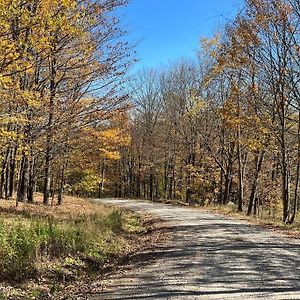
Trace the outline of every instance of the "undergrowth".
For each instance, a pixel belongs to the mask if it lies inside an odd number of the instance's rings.
[[[3,216],[0,220],[0,273],[1,279],[10,279],[19,280],[30,277],[36,276],[39,271],[39,265],[44,262],[57,260],[64,261],[69,257],[75,259],[79,258],[82,260],[96,260],[100,263],[104,262],[106,258],[117,253],[121,250],[123,241],[120,233],[124,230],[126,221],[121,212],[117,210],[112,210],[108,215],[95,213],[90,215],[81,215],[76,218],[67,220],[58,220],[52,217],[43,218],[34,216],[23,218],[19,218],[13,222],[8,222]]]

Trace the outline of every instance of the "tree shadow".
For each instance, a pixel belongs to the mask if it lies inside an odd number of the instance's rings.
[[[118,280],[114,281],[109,290],[92,299],[160,299],[195,297],[213,296],[217,299],[242,295],[265,295],[270,298],[279,293],[288,295],[285,299],[294,299],[288,293],[299,293],[300,300],[300,247],[298,242],[292,239],[279,239],[258,227],[246,224],[217,223],[213,224],[187,225],[172,226],[174,246],[163,247],[139,257],[140,263],[135,262],[135,268],[141,270],[137,272],[130,272]]]

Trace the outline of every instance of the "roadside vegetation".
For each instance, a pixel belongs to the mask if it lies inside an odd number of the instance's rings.
[[[208,211],[230,217],[248,221],[254,225],[258,225],[264,228],[268,228],[268,229],[277,231],[289,236],[296,238],[300,238],[300,217],[298,214],[297,216],[292,224],[287,224],[282,221],[282,213],[280,209],[275,213],[271,213],[266,211],[262,211],[255,215],[248,215],[244,212],[239,212],[236,205],[232,202],[230,202],[226,205],[210,204],[203,207],[202,208]]]
[[[22,204],[16,209],[11,201],[7,201],[0,209],[1,213],[0,226],[0,278],[3,283],[0,287],[0,291],[5,300],[8,296],[14,299],[36,299],[43,294],[50,295],[60,290],[66,283],[70,284],[96,277],[114,267],[117,262],[138,249],[136,242],[141,234],[147,231],[143,218],[133,213],[104,206],[86,200],[73,197],[66,197],[66,206],[45,207],[40,202],[33,204]],[[41,200],[41,196],[36,197]]]

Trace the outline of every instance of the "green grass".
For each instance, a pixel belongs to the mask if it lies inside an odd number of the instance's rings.
[[[104,263],[107,258],[120,252],[125,243],[122,234],[125,231],[134,231],[131,226],[141,227],[140,220],[132,216],[130,218],[124,217],[120,211],[116,210],[112,210],[108,215],[97,213],[68,220],[59,220],[49,217],[45,219],[37,217],[21,218],[9,222],[3,218],[0,221],[0,273],[1,279],[14,279],[19,280],[30,277],[36,276],[39,271],[39,266],[50,261],[59,261],[58,268],[73,265],[79,265],[84,261],[95,261],[99,264]]]
[[[126,232],[131,233],[145,233],[147,230],[143,224],[141,216],[131,213],[127,213],[124,217],[124,221],[123,228]]]

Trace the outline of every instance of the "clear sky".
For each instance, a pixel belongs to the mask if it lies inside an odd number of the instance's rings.
[[[139,62],[134,66],[133,71],[137,70],[144,67],[156,67],[162,64],[167,64],[180,58],[193,56],[199,48],[199,42],[201,37],[210,37],[216,29],[229,18],[233,18],[237,11],[242,6],[243,0],[132,0],[125,12],[124,20],[129,31],[129,39],[133,41],[139,41],[136,49]]]

